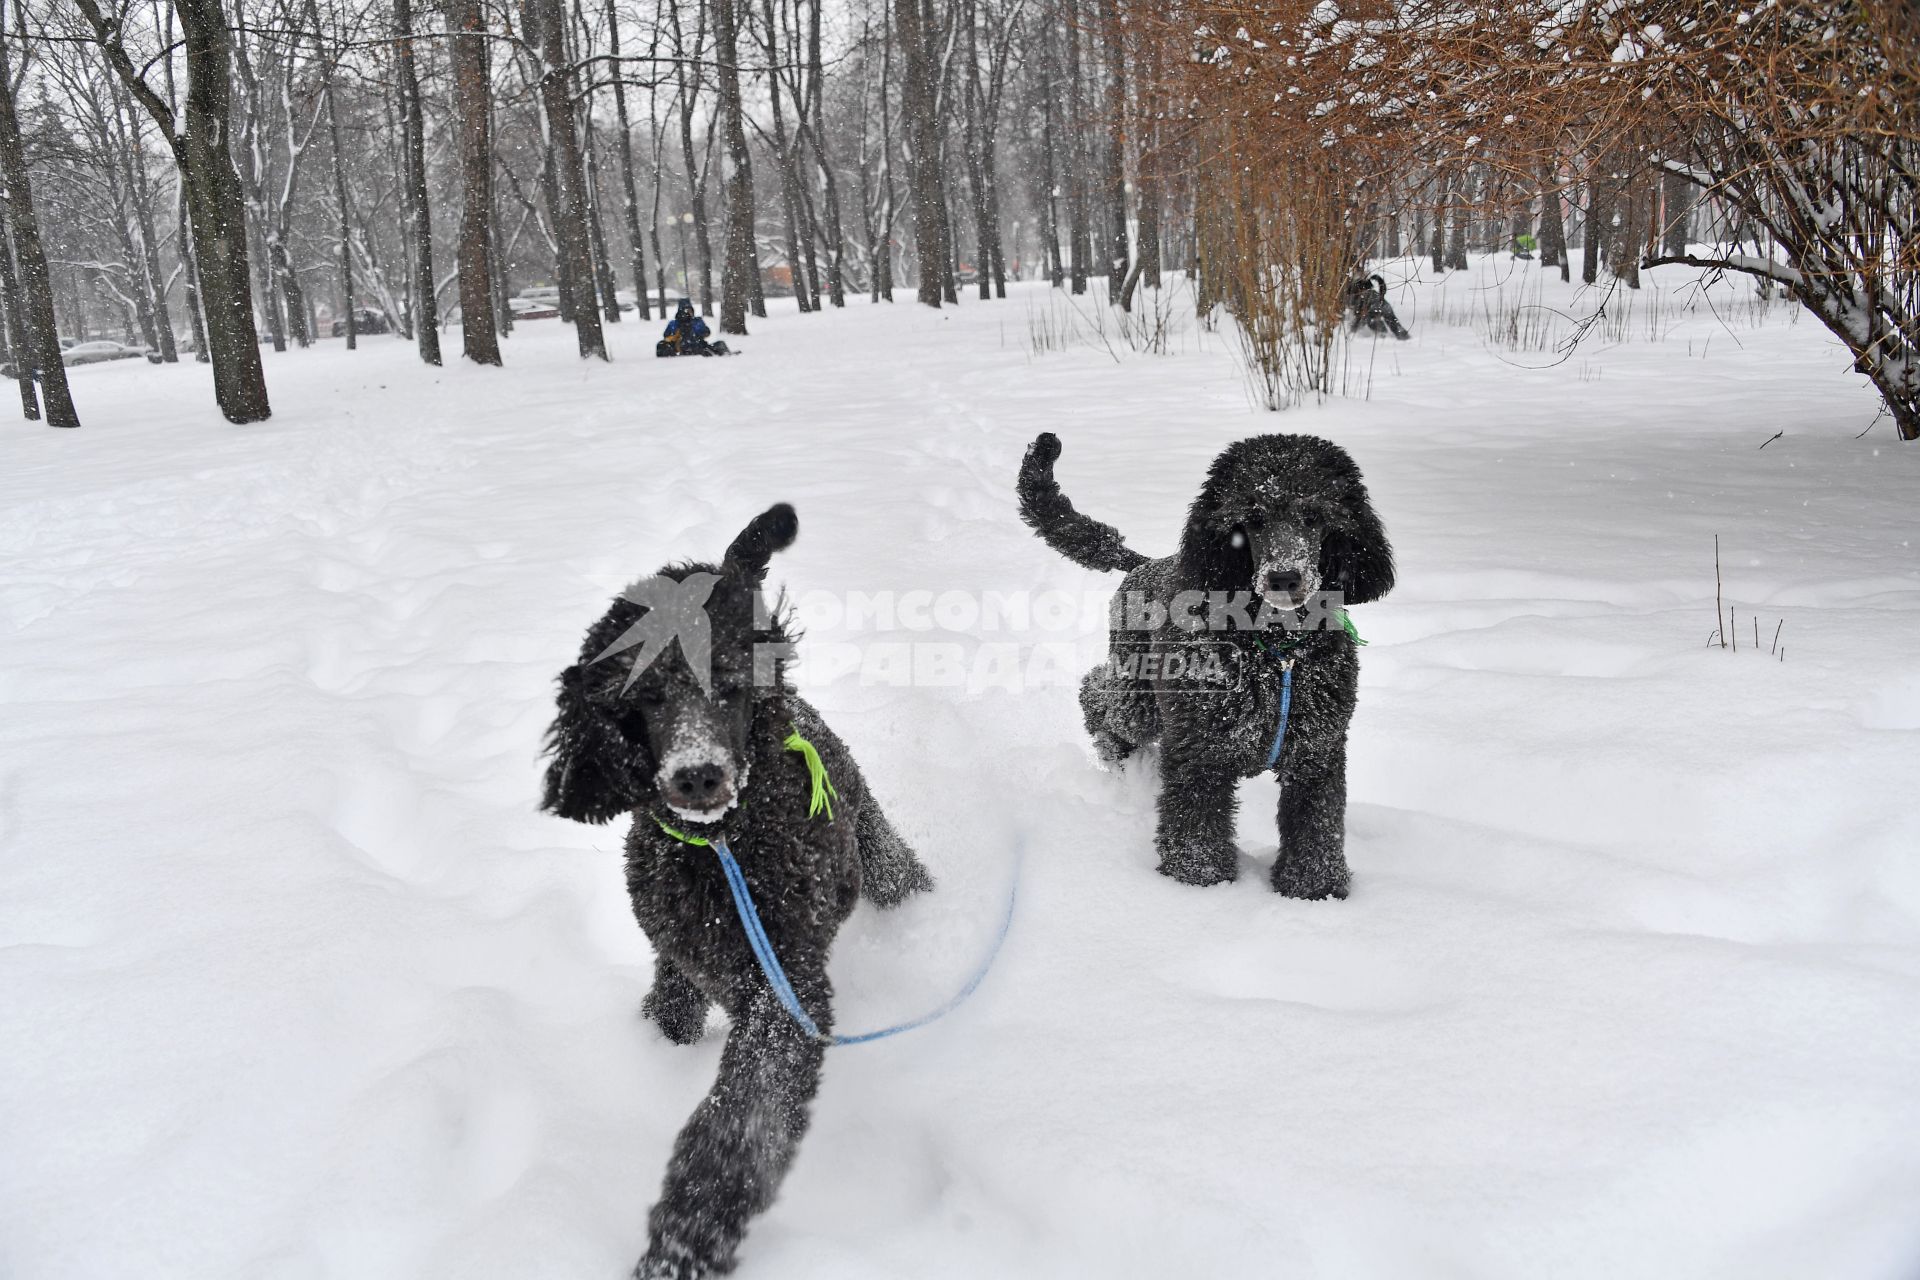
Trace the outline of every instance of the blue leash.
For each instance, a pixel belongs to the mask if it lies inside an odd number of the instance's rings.
[[[1278,727],[1266,765],[1267,769],[1274,769],[1282,754],[1290,711],[1294,660],[1288,657],[1282,661],[1282,686]]]
[[[975,991],[987,975],[1010,928],[1017,895],[1017,884],[1009,894],[1006,910],[990,952],[966,984],[942,1006],[916,1019],[880,1030],[854,1035],[825,1035],[801,1005],[764,929],[740,867],[723,838],[708,842],[719,857],[740,920],[757,962],[780,1003],[810,1039],[832,1045],[849,1045],[875,1041],[925,1026],[955,1009]]]
[[[1294,658],[1281,657],[1282,685],[1279,719],[1275,737],[1265,767],[1270,770],[1276,767],[1282,754],[1290,712]],[[1369,642],[1361,638],[1349,614],[1343,609],[1341,613],[1341,627],[1354,645],[1365,645]],[[1256,640],[1263,652],[1270,652],[1265,645]]]

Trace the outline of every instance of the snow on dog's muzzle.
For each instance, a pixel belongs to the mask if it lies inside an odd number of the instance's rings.
[[[656,785],[669,809],[679,817],[693,822],[714,822],[735,806],[744,783],[744,769],[736,769],[732,755],[720,740],[703,735],[683,737],[666,753],[655,776]]]

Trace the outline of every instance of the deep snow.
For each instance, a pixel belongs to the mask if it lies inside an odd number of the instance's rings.
[[[1068,683],[894,685],[829,670],[901,643],[1099,651],[1101,617],[960,635],[811,619],[811,692],[943,884],[892,915],[860,909],[835,952],[841,1027],[855,1032],[937,1005],[979,957],[1022,848],[1021,908],[995,971],[959,1013],[911,1036],[831,1053],[813,1127],[779,1202],[748,1235],[741,1277],[1909,1277],[1920,1256],[1920,820],[1910,781],[1920,737],[1914,510],[1920,451],[1898,446],[1868,392],[1818,326],[1723,287],[1720,316],[1678,310],[1689,273],[1669,268],[1568,359],[1484,341],[1533,278],[1496,260],[1444,285],[1395,283],[1413,342],[1355,345],[1347,398],[1275,416],[1251,410],[1226,337],[1182,327],[1165,357],[1087,339],[1036,357],[1029,335],[1065,304],[1038,287],[936,313],[902,303],[756,323],[741,360],[655,362],[652,325],[613,326],[614,364],[581,365],[557,322],[522,326],[500,371],[422,368],[401,341],[267,357],[276,417],[244,429],[217,420],[204,368],[99,365],[74,376],[85,429],[0,428],[4,766],[0,786],[0,1277],[615,1277],[633,1262],[672,1137],[713,1076],[723,1028],[681,1050],[637,1017],[651,964],[621,891],[618,828],[582,828],[534,812],[551,683],[612,591],[674,557],[711,555],[772,500],[796,503],[802,535],[772,573],[796,593],[1111,590],[1047,550],[1014,517],[1014,467],[1037,430],[1061,434],[1065,491],[1151,555],[1167,551],[1206,463],[1225,441],[1264,430],[1323,432],[1357,455],[1400,552],[1400,587],[1355,616],[1368,640],[1352,752],[1348,902],[1277,900],[1256,871],[1274,852],[1271,782],[1244,787],[1242,881],[1200,892],[1152,874],[1152,776],[1095,768]],[[1741,650],[1708,649],[1716,533]]]

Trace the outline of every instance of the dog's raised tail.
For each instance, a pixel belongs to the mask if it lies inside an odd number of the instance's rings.
[[[1052,469],[1061,452],[1061,441],[1051,432],[1042,432],[1029,447],[1022,464],[1017,483],[1021,517],[1048,545],[1082,567],[1101,571],[1128,570],[1146,562],[1148,558],[1126,547],[1118,530],[1078,512],[1059,487]]]

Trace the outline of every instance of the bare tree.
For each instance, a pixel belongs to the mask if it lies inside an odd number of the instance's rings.
[[[415,337],[422,362],[436,366],[442,363],[439,341],[435,278],[432,251],[432,230],[425,151],[425,126],[415,57],[413,17],[410,0],[394,0],[394,45],[397,97],[403,136],[403,191],[411,234],[414,268],[412,296]]]
[[[943,128],[935,89],[936,61],[923,0],[896,0],[896,31],[903,58],[902,112],[911,156],[909,181],[913,199],[915,237],[919,261],[918,301],[937,309],[943,300],[942,275],[946,261],[946,238],[943,228],[945,198],[940,172]]]
[[[605,0],[605,15],[612,68],[612,86],[616,112],[621,189],[624,219],[631,252],[631,268],[639,317],[644,321],[651,318],[644,246],[639,217],[631,139],[632,130],[625,90],[625,69],[621,60],[620,27],[615,0]],[[657,258],[658,248],[656,228],[654,249]]]
[[[714,303],[711,239],[706,201],[708,167],[698,160],[694,139],[694,121],[699,109],[698,101],[705,46],[707,4],[699,5],[691,44],[686,41],[677,0],[662,0],[671,22],[676,81],[680,111],[680,136],[698,261],[700,272],[699,308],[703,316],[713,315]]]
[[[37,373],[49,426],[77,429],[80,422],[68,388],[59,342],[48,265],[40,243],[37,217],[15,107],[4,0],[0,0],[0,183],[4,183],[6,200],[5,230],[12,241],[12,254],[0,253],[7,261],[9,278],[17,257],[20,291],[12,307],[10,328],[22,383],[23,408],[30,419],[39,416],[26,383],[31,373]],[[15,280],[5,280],[10,301],[15,300]]]
[[[499,366],[502,362],[494,313],[491,223],[493,206],[492,175],[491,103],[487,20],[479,0],[448,0],[447,19],[453,37],[450,43],[454,115],[459,137],[462,209],[457,251],[458,278],[464,357],[478,364]]]
[[[522,0],[522,31],[538,57],[540,98],[553,181],[549,191],[550,213],[559,244],[562,264],[577,293],[571,312],[581,357],[608,358],[599,313],[593,303],[594,269],[591,254],[585,170],[575,114],[572,67],[568,57],[565,15],[558,0]]]
[[[720,331],[730,334],[745,334],[747,309],[758,287],[758,263],[754,232],[754,189],[750,155],[744,126],[738,55],[738,29],[736,0],[710,0],[714,14],[715,49],[721,118],[729,167],[725,182],[726,226],[722,279]]]
[[[219,0],[178,0],[187,77],[184,111],[180,115],[148,85],[127,54],[122,16],[106,17],[96,0],[74,0],[118,76],[152,117],[175,154],[185,188],[217,401],[228,420],[241,424],[265,419],[271,414],[251,305],[244,192],[227,146],[231,122],[230,42],[228,21]]]
[[[1125,84],[1125,38],[1118,0],[1099,0],[1099,18],[1106,63],[1104,74],[1106,97],[1104,110],[1107,139],[1102,178],[1109,226],[1106,260],[1109,302],[1120,302],[1131,260],[1129,241],[1125,160],[1127,148],[1127,98]]]

